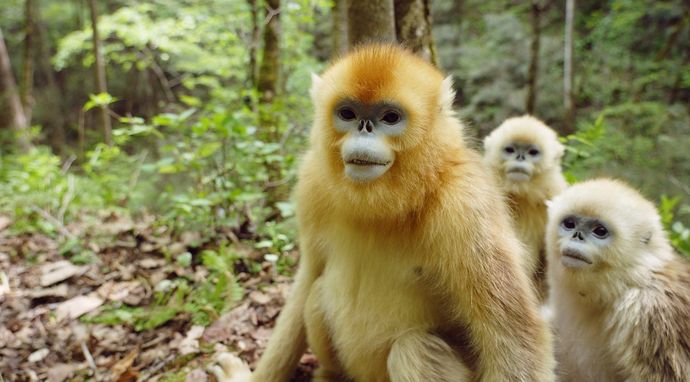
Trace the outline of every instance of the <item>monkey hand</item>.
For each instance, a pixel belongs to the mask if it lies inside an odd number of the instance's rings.
[[[231,353],[224,352],[217,356],[216,362],[210,367],[210,371],[214,374],[218,382],[249,382],[251,378],[251,371],[248,365],[238,357]]]

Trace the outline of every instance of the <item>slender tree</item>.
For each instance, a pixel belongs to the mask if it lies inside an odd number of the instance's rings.
[[[432,26],[429,0],[396,0],[394,3],[395,19],[395,28],[398,41],[433,64],[437,64],[436,52],[432,36]]]
[[[47,129],[51,145],[56,150],[64,150],[66,141],[65,122],[64,99],[60,97],[61,91],[53,69],[50,63],[51,55],[50,39],[48,37],[48,27],[41,17],[39,2],[34,10],[35,43],[38,56],[36,60],[37,66],[36,71],[36,75],[46,80],[45,87],[40,93],[43,95],[41,108],[50,116],[50,123],[44,122],[43,127]]]
[[[95,81],[97,93],[107,93],[106,76],[104,63],[101,51],[101,46],[98,29],[98,15],[96,7],[95,0],[89,0],[89,4],[92,28],[93,47],[95,59],[95,67],[94,69]],[[111,125],[108,106],[103,104],[100,108],[100,118],[106,144],[110,145],[112,144],[111,133]]]
[[[15,131],[17,139],[17,143],[22,150],[28,150],[31,146],[29,138],[27,134],[28,124],[18,92],[10,61],[9,55],[4,40],[4,36],[0,28],[0,115],[3,125],[8,126]]]
[[[280,64],[279,60],[280,54],[280,0],[266,0],[266,20],[267,20],[263,34],[263,43],[262,58],[259,70],[257,88],[261,95],[261,99],[262,103],[271,103],[276,94],[278,81],[280,73]]]
[[[259,11],[258,0],[246,0],[250,9],[252,24],[252,29],[251,40],[249,46],[249,59],[248,78],[251,85],[254,88],[257,84],[257,52],[260,40]]]
[[[338,0],[334,2],[334,6],[332,11],[333,23],[333,56],[337,56],[343,54],[347,51],[349,45],[348,42],[348,0]]]
[[[31,125],[33,102],[33,82],[34,72],[33,63],[34,41],[34,27],[35,23],[34,18],[34,0],[26,0],[25,5],[25,30],[24,51],[21,86],[21,99],[27,123],[27,125]]]
[[[393,0],[349,0],[348,15],[348,31],[349,45],[352,47],[362,43],[373,41],[387,41],[392,42],[396,41],[395,22],[394,4]]]
[[[573,35],[574,27],[573,23],[575,6],[575,0],[566,0],[565,40],[564,47],[564,98],[565,120],[564,133],[570,133],[574,131],[575,123],[575,111],[573,95]]]
[[[537,93],[537,87],[539,60],[541,32],[541,17],[543,9],[540,0],[532,0],[530,9],[532,36],[530,47],[530,62],[528,72],[528,89],[526,103],[526,111],[530,114],[534,114],[536,105]]]

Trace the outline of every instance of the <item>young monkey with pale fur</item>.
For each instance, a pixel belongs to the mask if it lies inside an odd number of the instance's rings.
[[[602,179],[577,184],[558,196],[550,207],[547,232],[548,274],[559,365],[559,371],[564,381],[601,381],[690,382],[690,264],[674,252],[667,239],[655,207],[638,193],[621,182]]]
[[[564,190],[567,184],[561,172],[561,159],[564,153],[564,146],[559,142],[557,134],[540,120],[528,115],[519,117],[509,118],[487,136],[484,141],[484,160],[495,172],[502,188],[508,199],[517,233],[526,248],[526,255],[523,259],[523,265],[541,298],[544,299],[547,291],[545,276],[545,252],[544,237],[547,220],[547,209],[546,202]]]
[[[310,140],[311,146],[300,168],[296,196],[302,256],[291,295],[280,316],[269,344],[253,375],[252,381],[287,381],[308,344],[320,363],[314,380],[323,381],[552,381],[554,365],[549,331],[539,315],[538,304],[524,273],[518,268],[520,245],[510,226],[510,220],[499,191],[481,163],[481,157],[465,145],[460,122],[453,116],[451,105],[454,96],[450,81],[431,65],[399,47],[370,44],[334,63],[320,78],[315,77],[312,93],[316,114]]]

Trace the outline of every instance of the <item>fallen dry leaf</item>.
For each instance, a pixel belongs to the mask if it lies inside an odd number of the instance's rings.
[[[71,277],[85,273],[88,269],[88,266],[76,266],[66,260],[41,265],[41,271],[42,275],[40,280],[41,286],[46,287],[65,280]]]
[[[131,367],[134,361],[137,357],[139,353],[139,348],[134,348],[124,357],[118,361],[113,365],[111,369],[112,375],[114,380],[120,381],[120,377],[124,375]]]
[[[71,364],[60,363],[52,366],[48,369],[47,374],[47,382],[63,382],[69,378],[73,376],[76,366]]]
[[[203,335],[205,327],[194,324],[187,333],[185,338],[179,343],[179,352],[183,355],[199,352],[199,343],[198,339]]]
[[[28,360],[29,362],[33,363],[38,362],[44,359],[50,352],[50,350],[46,348],[42,348],[42,349],[35,351],[29,355]]]
[[[56,309],[56,317],[58,322],[66,318],[75,319],[86,313],[87,313],[97,308],[105,302],[94,293],[91,294],[86,296],[78,296],[59,304]]]
[[[12,220],[9,218],[5,216],[0,215],[0,231],[2,231],[8,227],[12,224]]]

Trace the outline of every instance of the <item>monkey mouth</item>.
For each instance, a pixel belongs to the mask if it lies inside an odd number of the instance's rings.
[[[379,161],[363,159],[352,159],[345,162],[349,164],[361,166],[385,166],[389,164],[390,162]]]
[[[587,264],[591,265],[593,263],[591,259],[583,255],[579,252],[574,250],[569,250],[567,249],[562,252],[563,259],[568,258],[568,259],[586,263]]]
[[[527,169],[520,167],[513,167],[509,169],[508,168],[507,174],[513,174],[518,175],[522,174],[523,175],[530,176],[531,174]]]

